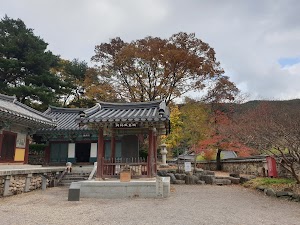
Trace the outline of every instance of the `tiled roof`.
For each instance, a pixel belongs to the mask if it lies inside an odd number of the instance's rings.
[[[0,119],[7,121],[11,121],[13,122],[22,124],[31,127],[54,127],[56,124],[52,117],[47,116],[40,112],[36,110],[17,101],[16,97],[0,94]]]
[[[158,122],[169,121],[169,117],[170,113],[168,108],[165,103],[165,102],[160,100],[160,101],[145,102],[137,103],[108,103],[102,102],[98,103],[93,107],[84,111],[84,114],[76,121],[83,123],[99,123],[122,122]]]
[[[87,126],[78,127],[80,125],[76,122],[76,118],[78,118],[80,113],[84,111],[86,109],[76,108],[66,108],[50,106],[49,107],[44,113],[45,115],[50,116],[56,120],[57,126],[54,128],[43,129],[44,131],[48,130],[86,130]]]

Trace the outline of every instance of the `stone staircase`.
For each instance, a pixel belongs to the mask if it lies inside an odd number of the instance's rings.
[[[59,183],[58,185],[61,186],[70,186],[72,182],[76,182],[81,181],[88,180],[90,173],[84,172],[73,172],[71,173],[66,173],[65,175]]]

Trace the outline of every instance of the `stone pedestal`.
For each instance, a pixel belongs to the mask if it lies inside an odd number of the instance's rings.
[[[3,196],[8,196],[13,194],[9,191],[10,184],[11,176],[6,176],[5,179],[4,185],[4,189]]]
[[[24,192],[29,192],[30,190],[30,186],[31,182],[32,174],[28,174],[26,178],[24,190]]]

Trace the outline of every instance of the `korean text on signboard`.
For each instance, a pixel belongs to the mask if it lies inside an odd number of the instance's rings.
[[[138,126],[138,124],[136,123],[115,123],[114,126],[116,128],[137,128]]]

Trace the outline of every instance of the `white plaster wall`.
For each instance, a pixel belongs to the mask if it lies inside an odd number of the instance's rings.
[[[91,143],[90,157],[97,157],[97,143]]]
[[[68,158],[75,158],[75,143],[69,143],[68,146]]]

